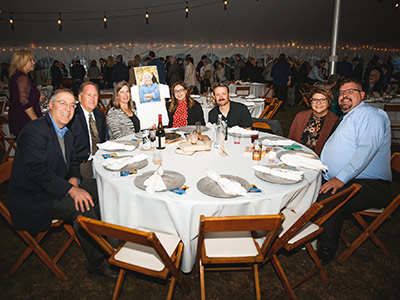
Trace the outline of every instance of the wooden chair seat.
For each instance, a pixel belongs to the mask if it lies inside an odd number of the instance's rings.
[[[121,268],[115,289],[113,295],[113,299],[117,299],[120,293],[126,274],[126,270],[129,270],[165,280],[170,278],[170,283],[167,298],[171,300],[176,282],[187,292],[190,290],[183,278],[179,270],[181,262],[183,249],[183,244],[179,237],[159,232],[148,232],[143,230],[133,229],[104,222],[88,218],[80,215],[76,220],[104,250],[110,256],[109,263]],[[121,240],[123,243],[118,249],[114,249],[108,242],[106,237],[110,237]]]
[[[25,260],[29,257],[32,252],[35,252],[37,255],[57,277],[63,280],[67,279],[66,275],[62,271],[57,265],[57,263],[74,240],[79,244],[73,229],[71,225],[67,224],[62,220],[54,220],[48,230],[38,233],[34,238],[28,231],[16,230],[17,234],[25,241],[28,246],[24,252],[19,258],[9,272],[13,274],[20,268]],[[63,227],[69,235],[69,237],[67,241],[58,252],[54,258],[51,258],[41,246],[40,243],[50,230],[57,227]],[[0,165],[0,184],[9,179],[13,161],[12,159]],[[4,203],[0,200],[0,213],[12,227],[11,217],[8,209]]]
[[[261,299],[259,281],[258,267],[263,261],[279,229],[284,218],[282,214],[277,215],[265,216],[246,216],[224,217],[200,217],[200,226],[198,239],[197,258],[198,267],[200,272],[201,299],[205,300],[205,271],[209,270],[216,271],[250,270],[253,272],[256,295],[257,300]],[[265,231],[266,235],[261,248],[253,236],[253,231]]]
[[[327,198],[320,202],[314,203],[303,215],[297,215],[295,212],[285,209],[281,212],[285,215],[285,220],[282,225],[283,230],[276,239],[269,252],[265,258],[264,262],[271,260],[273,266],[279,277],[286,292],[291,299],[297,299],[293,289],[317,273],[319,273],[324,281],[329,282],[329,278],[314,249],[310,243],[323,232],[322,224],[327,220],[351,198],[362,186],[354,184],[352,186],[332,196]],[[283,249],[289,252],[299,248],[305,245],[305,247],[315,266],[315,269],[298,280],[294,283],[290,283],[278,258],[278,256]]]
[[[393,256],[376,235],[375,232],[386,220],[390,218],[393,212],[399,207],[400,203],[400,193],[388,204],[386,208],[381,208],[379,209],[373,208],[358,212],[355,212],[352,214],[354,218],[358,223],[362,227],[363,231],[360,236],[351,243],[347,239],[342,230],[341,237],[345,244],[347,248],[339,257],[339,261],[343,262],[349,258],[352,254],[356,250],[369,238],[379,247],[386,257],[393,260]],[[400,173],[400,153],[394,153],[391,158],[391,168],[395,171]],[[371,217],[375,219],[369,224],[365,220],[363,217]]]

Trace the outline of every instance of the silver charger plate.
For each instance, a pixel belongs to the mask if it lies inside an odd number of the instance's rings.
[[[164,170],[164,175],[163,173],[162,178],[166,186],[166,190],[158,191],[161,192],[171,190],[177,188],[181,186],[185,183],[186,179],[183,175],[179,173],[174,171]],[[135,186],[139,188],[140,189],[145,190],[144,182],[151,176],[154,174],[155,170],[151,171],[149,171],[144,173],[141,175],[136,177],[134,181]]]
[[[198,181],[197,183],[197,187],[199,191],[206,195],[213,197],[220,198],[232,198],[240,196],[238,195],[231,195],[224,192],[217,182],[206,176]],[[245,189],[247,191],[249,190],[251,186],[250,185],[246,180],[240,177],[231,175],[221,175],[221,176],[240,183]]]
[[[144,160],[130,164],[127,165],[123,168],[119,170],[114,170],[107,168],[109,167],[103,166],[106,170],[115,172],[126,171],[134,170],[134,169],[138,170],[143,168],[148,165],[148,159],[144,159]],[[124,157],[122,155],[121,157],[111,158],[114,159],[120,159]]]
[[[294,155],[298,155],[305,154],[312,155],[314,159],[319,159],[319,157],[315,154],[308,152],[296,150],[285,150],[277,153],[277,157],[279,160],[281,156],[287,154]]]
[[[277,176],[272,175],[257,171],[255,171],[255,175],[259,178],[270,183],[281,184],[294,184],[299,182],[303,180],[303,178],[299,180],[293,180],[287,179]],[[293,170],[293,168],[286,166],[278,166],[274,165],[276,166],[267,166],[270,168],[285,169],[289,170]]]
[[[194,125],[187,125],[189,126],[180,127],[179,130],[184,132],[185,133],[191,133],[196,130],[196,126]],[[204,132],[208,131],[208,127],[202,125],[201,128],[201,132]]]

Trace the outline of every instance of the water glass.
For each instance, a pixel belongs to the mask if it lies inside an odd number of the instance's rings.
[[[155,150],[153,151],[152,160],[155,165],[161,165],[163,160],[162,153],[160,150]]]

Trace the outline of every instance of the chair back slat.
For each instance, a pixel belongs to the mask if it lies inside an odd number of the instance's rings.
[[[250,93],[250,87],[248,86],[237,86],[236,89],[236,94],[239,96],[248,96]]]
[[[395,154],[394,152],[391,158],[391,168],[397,172],[400,173],[400,154],[399,152],[395,152]]]
[[[329,197],[325,199],[320,202],[323,206],[323,207],[316,216],[314,223],[320,226],[334,214],[338,210],[355,194],[356,194],[361,187],[361,185],[357,184],[352,184],[350,187]]]

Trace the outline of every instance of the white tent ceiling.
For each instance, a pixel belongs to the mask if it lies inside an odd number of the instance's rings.
[[[316,44],[320,43],[329,44],[330,40],[333,9],[333,0],[228,0],[228,10],[223,9],[223,0],[188,0],[189,18],[185,18],[186,1],[176,0],[116,0],[112,1],[100,0],[79,1],[75,0],[63,1],[33,0],[2,0],[0,6],[0,46],[57,45],[106,44],[110,42],[169,43],[240,43],[245,42],[264,43],[291,42]],[[380,46],[399,47],[400,8],[395,9],[394,4],[395,0],[342,0],[339,37],[339,43],[350,43],[356,45],[375,44]],[[57,20],[59,11],[63,20],[62,31],[58,30]],[[107,11],[108,29],[103,26],[103,11]],[[9,21],[11,11],[14,22],[15,31],[11,31]],[[150,15],[148,25],[145,21],[146,6]]]

